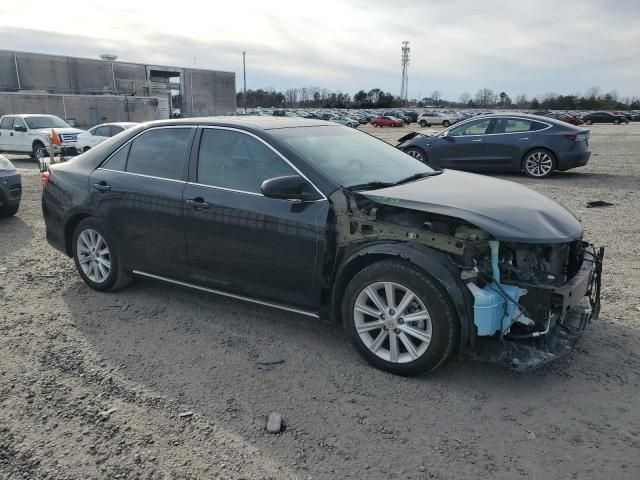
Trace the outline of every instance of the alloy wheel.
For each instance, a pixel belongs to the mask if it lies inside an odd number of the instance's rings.
[[[82,231],[78,237],[76,248],[78,261],[82,271],[89,280],[98,284],[105,282],[108,278],[111,270],[111,257],[108,245],[105,240],[99,233],[92,229],[87,229]]]
[[[548,153],[541,151],[537,151],[530,154],[525,161],[525,169],[528,174],[534,177],[543,177],[549,174],[553,169],[553,160]]]
[[[430,315],[424,304],[416,294],[409,289],[397,283],[389,282],[376,282],[363,289],[357,297],[354,306],[353,316],[357,333],[365,346],[378,357],[391,363],[406,363],[414,361],[421,357],[427,350],[431,342],[432,332],[432,324]]]
[[[416,149],[410,149],[406,151],[407,154],[413,157],[422,162],[424,162],[424,157],[420,151]]]
[[[43,146],[37,146],[35,152],[37,160],[41,160],[49,155],[47,148]]]

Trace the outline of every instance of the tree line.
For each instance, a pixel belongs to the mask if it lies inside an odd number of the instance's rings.
[[[598,87],[592,87],[583,94],[577,93],[564,95],[555,93],[548,93],[530,98],[525,94],[518,94],[513,97],[504,91],[497,92],[489,88],[481,88],[473,95],[468,92],[462,93],[456,101],[444,99],[439,91],[433,91],[429,96],[419,99],[412,99],[407,102],[397,96],[378,88],[367,91],[361,89],[352,96],[350,94],[318,87],[300,87],[279,91],[272,89],[246,90],[246,108],[262,107],[267,108],[385,108],[411,106],[424,107],[447,107],[493,109],[510,108],[540,110],[632,110],[640,109],[640,97],[622,97],[614,90],[605,93]],[[244,92],[237,92],[237,105],[242,108],[245,104]]]

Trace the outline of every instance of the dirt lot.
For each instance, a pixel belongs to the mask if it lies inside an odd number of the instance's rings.
[[[15,161],[23,174],[24,198],[18,217],[0,221],[0,479],[175,478],[266,478],[549,479],[640,479],[640,191],[640,125],[591,127],[593,158],[587,167],[536,182],[513,174],[504,178],[529,185],[570,207],[583,221],[588,239],[607,247],[601,319],[593,323],[574,353],[560,364],[527,375],[516,375],[498,367],[459,359],[432,375],[407,380],[372,369],[353,351],[340,328],[294,315],[142,280],[118,294],[100,294],[83,285],[70,260],[46,245],[40,206],[40,187],[36,164],[25,160]],[[265,432],[266,417],[275,410],[284,416],[287,431],[276,436]],[[392,140],[401,136],[406,129],[365,129]],[[586,201],[603,200],[617,204],[610,208],[586,209]]]

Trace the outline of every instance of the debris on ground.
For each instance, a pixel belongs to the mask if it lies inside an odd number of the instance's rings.
[[[607,207],[617,205],[615,204],[600,200],[597,201],[592,201],[587,203],[586,206],[588,208],[592,208]]]
[[[272,369],[275,365],[279,364],[283,364],[285,362],[282,358],[278,360],[270,361],[266,361],[256,362],[256,368],[264,370],[268,370]]]
[[[280,413],[273,412],[269,416],[266,428],[269,433],[274,434],[280,433],[282,429],[282,417]]]

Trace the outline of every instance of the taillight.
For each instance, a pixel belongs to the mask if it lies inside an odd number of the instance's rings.
[[[566,135],[566,138],[569,140],[574,142],[577,141],[577,135]]]
[[[574,135],[565,135],[565,137],[569,140],[573,142],[578,142],[585,141],[589,138],[587,134],[576,134]]]
[[[41,180],[44,188],[47,185],[50,177],[51,173],[50,171],[46,171],[41,174]]]

